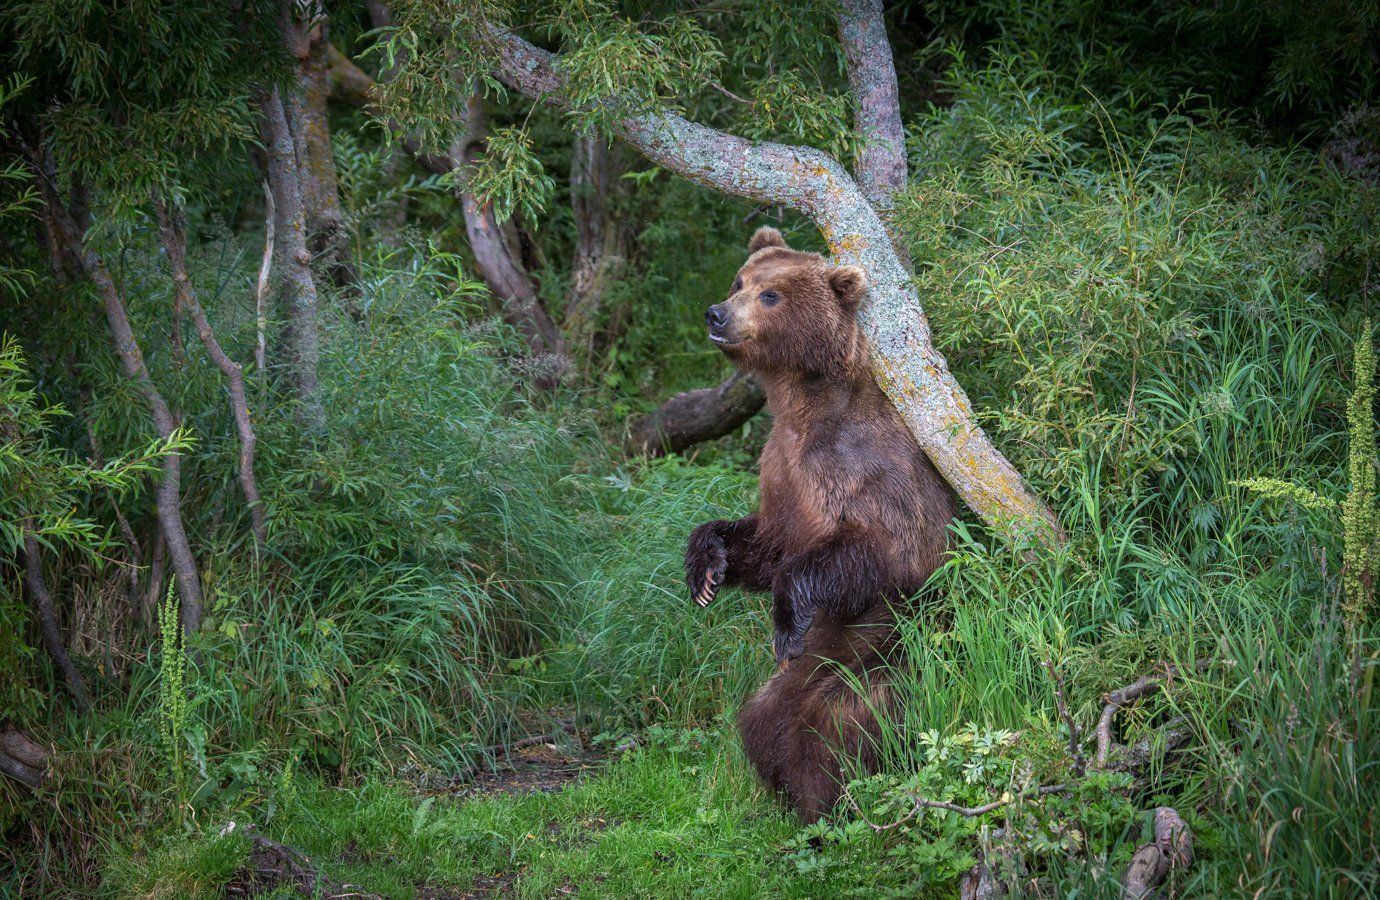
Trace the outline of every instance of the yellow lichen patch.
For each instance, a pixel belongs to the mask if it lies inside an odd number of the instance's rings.
[[[858,255],[870,246],[869,242],[861,235],[854,233],[845,235],[837,241],[829,240],[830,251],[836,257],[843,254]]]

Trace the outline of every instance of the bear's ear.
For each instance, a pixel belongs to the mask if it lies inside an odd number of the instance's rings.
[[[861,300],[867,285],[867,279],[863,270],[856,266],[846,265],[830,269],[826,277],[829,284],[845,308],[855,309]]]
[[[750,240],[749,247],[750,254],[769,247],[777,247],[786,248],[787,244],[779,230],[769,226],[763,226],[756,231]]]

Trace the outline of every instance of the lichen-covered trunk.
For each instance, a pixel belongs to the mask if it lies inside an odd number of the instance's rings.
[[[232,415],[236,426],[239,445],[239,479],[249,512],[256,546],[261,549],[267,543],[267,516],[254,472],[255,449],[257,440],[250,412],[242,367],[225,353],[215,336],[210,321],[195,295],[186,263],[186,227],[184,211],[179,207],[170,209],[167,204],[155,195],[154,206],[160,234],[174,282],[174,293],[190,316],[196,331],[208,355],[225,377]]]
[[[711,189],[770,205],[790,207],[810,217],[819,227],[836,262],[861,266],[868,275],[870,288],[859,318],[871,346],[874,374],[935,466],[975,513],[1002,532],[1035,530],[1042,534],[1060,534],[1056,519],[977,424],[970,402],[932,341],[929,325],[906,267],[894,248],[882,220],[857,185],[832,156],[811,148],[752,142],[689,121],[671,113],[657,112],[614,118],[613,133],[651,161]],[[499,79],[524,95],[560,107],[570,106],[563,75],[553,64],[555,57],[511,33],[488,25],[482,37],[491,46]]]
[[[620,168],[615,147],[603,137],[592,132],[576,136],[572,151],[570,184],[572,213],[576,226],[576,254],[571,289],[562,325],[568,343],[587,364],[595,356],[599,339],[609,340],[619,323],[610,321],[604,302],[608,290],[623,274],[627,260],[628,233],[617,207],[621,191]]]
[[[278,271],[283,323],[282,335],[283,359],[296,402],[296,414],[300,423],[315,434],[325,430],[325,416],[319,390],[319,365],[320,349],[318,295],[310,263],[302,188],[293,137],[279,90],[275,88],[262,94],[260,100],[262,137],[267,153],[268,180],[274,200],[275,228],[274,268]]]
[[[308,247],[337,286],[353,286],[357,279],[349,254],[348,238],[331,143],[331,135],[328,117],[328,102],[332,89],[327,21],[320,15],[307,23],[294,19],[285,26],[285,40],[296,61],[296,89],[289,94],[287,103],[289,124],[297,152],[307,230]]]
[[[885,27],[881,0],[844,0],[838,8],[839,41],[844,52],[854,111],[854,130],[862,141],[854,162],[854,175],[859,189],[889,227],[895,195],[906,187],[908,172],[904,130],[900,112],[899,93],[892,53]],[[912,266],[905,247],[893,240],[893,247],[908,270]]]

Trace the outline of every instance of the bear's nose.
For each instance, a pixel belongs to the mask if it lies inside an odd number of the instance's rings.
[[[715,333],[721,332],[728,322],[728,315],[722,304],[715,304],[709,308],[706,314],[706,320],[710,330]]]

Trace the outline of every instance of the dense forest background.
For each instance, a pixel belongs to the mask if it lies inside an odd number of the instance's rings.
[[[1380,4],[1367,3],[942,0],[888,4],[883,15],[898,82],[907,178],[880,208],[941,349],[988,435],[1060,520],[1066,542],[1021,541],[966,513],[924,613],[904,623],[906,712],[885,733],[886,770],[856,782],[834,817],[804,830],[753,782],[731,730],[733,711],[772,668],[766,601],[728,592],[706,612],[687,599],[680,561],[693,524],[750,512],[767,420],[759,390],[704,340],[703,309],[725,296],[755,227],[774,223],[801,249],[832,249],[809,218],[675,175],[619,139],[619,117],[666,110],[749,139],[818,147],[851,169],[871,145],[860,134],[833,2],[571,3],[10,0],[0,23],[0,894],[235,895],[264,891],[425,896],[954,895],[965,872],[987,865],[1011,891],[1120,897],[1125,869],[1165,805],[1192,826],[1195,861],[1175,866],[1164,889],[1184,895],[1369,896],[1380,893],[1380,705],[1373,589],[1376,531],[1372,330],[1380,268]],[[570,103],[534,102],[495,75],[479,23],[500,23],[558,55]],[[482,781],[533,747],[585,776],[550,792],[483,791]],[[918,806],[919,796],[967,807],[1002,801],[983,816]]]

